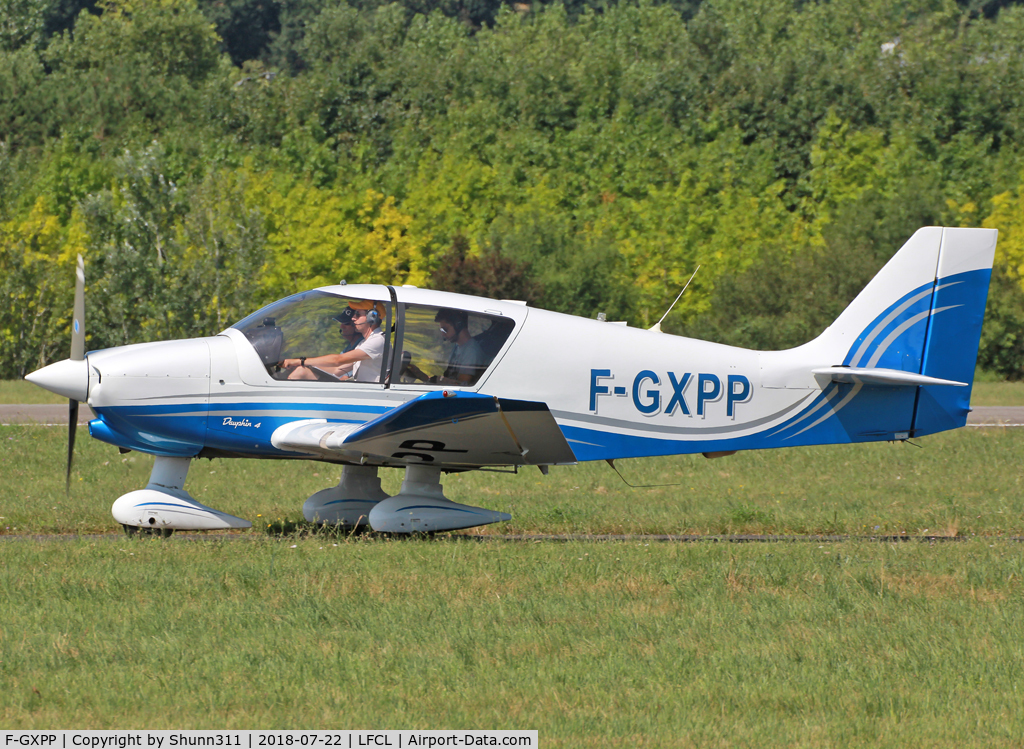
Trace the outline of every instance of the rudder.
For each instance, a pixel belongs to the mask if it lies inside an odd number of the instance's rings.
[[[925,343],[921,373],[927,376],[967,383],[966,387],[938,386],[923,386],[918,389],[911,434],[916,435],[929,434],[964,426],[970,409],[970,398],[998,231],[991,229],[961,228],[944,228],[942,237]]]

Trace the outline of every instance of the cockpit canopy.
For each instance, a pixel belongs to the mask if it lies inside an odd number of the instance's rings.
[[[385,339],[379,384],[399,383],[459,387],[473,386],[489,367],[512,333],[516,322],[507,316],[449,307],[401,303],[345,296],[316,289],[292,296],[267,306],[232,326],[242,332],[255,349],[271,377],[278,380],[309,379],[309,373],[295,373],[295,367],[281,367],[286,360],[314,359],[351,350],[364,339],[348,321],[347,309],[371,310],[379,316],[379,328]],[[348,382],[345,367],[307,367],[319,382]]]

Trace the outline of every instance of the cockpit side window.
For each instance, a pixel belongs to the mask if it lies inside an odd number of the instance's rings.
[[[404,306],[404,327],[402,345],[402,362],[399,368],[399,381],[403,383],[421,383],[465,387],[474,385],[497,355],[513,330],[514,322],[506,317],[455,309],[408,304]]]
[[[281,380],[307,380],[323,382],[381,382],[389,347],[386,343],[387,321],[392,318],[390,306],[380,301],[346,298],[318,291],[310,291],[280,301],[265,308],[236,324],[253,346],[272,377]]]

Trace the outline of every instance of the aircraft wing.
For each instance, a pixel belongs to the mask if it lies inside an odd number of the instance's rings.
[[[280,449],[382,464],[428,464],[439,467],[470,468],[485,466],[570,464],[578,462],[545,403],[504,399],[476,393],[435,391],[416,398],[362,425],[337,424],[319,420],[296,422],[280,427],[274,434],[272,443]]]

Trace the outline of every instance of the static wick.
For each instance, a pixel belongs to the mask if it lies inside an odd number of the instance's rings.
[[[700,267],[699,264],[691,276],[668,309],[657,323],[648,330],[659,333],[662,333],[661,324],[674,307],[688,287],[692,281]]]

